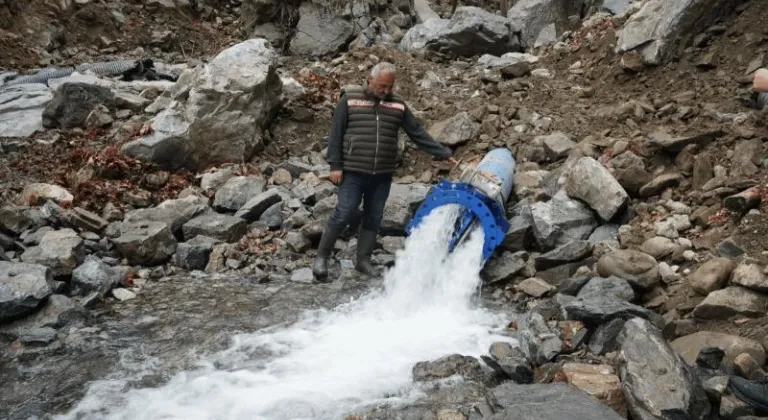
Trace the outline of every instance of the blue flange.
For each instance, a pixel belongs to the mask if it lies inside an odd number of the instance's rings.
[[[475,220],[480,222],[484,231],[483,259],[486,261],[491,258],[496,248],[502,243],[509,228],[509,224],[506,219],[504,210],[499,202],[488,197],[477,189],[465,183],[442,180],[434,186],[414,215],[406,229],[408,236],[421,223],[422,219],[438,207],[449,204],[458,204],[465,208],[459,222],[459,226],[455,232],[449,247],[449,252],[453,250],[466,231]]]

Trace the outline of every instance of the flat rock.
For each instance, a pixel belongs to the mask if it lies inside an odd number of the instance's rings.
[[[750,317],[759,317],[764,315],[766,311],[766,299],[763,295],[745,288],[737,286],[733,286],[711,292],[701,303],[694,308],[693,314],[696,319],[727,319],[735,315],[740,315]]]
[[[39,131],[43,131],[42,118],[44,110],[53,97],[51,90],[45,84],[39,83],[4,86],[0,96],[0,132],[5,137],[28,137]]]
[[[132,264],[148,266],[158,265],[167,262],[175,251],[177,246],[176,239],[166,223],[149,221],[150,222],[123,222],[119,224],[120,235],[112,240],[118,252]]]
[[[612,296],[600,296],[591,295],[578,298],[565,302],[562,306],[563,313],[568,320],[577,320],[582,321],[588,324],[599,325],[610,321],[617,318],[627,319],[637,317],[649,320],[659,327],[663,327],[665,323],[664,319],[656,313],[647,309],[616,298]]]
[[[252,198],[264,191],[267,182],[262,178],[251,176],[236,176],[227,180],[225,184],[218,189],[215,194],[213,206],[218,211],[229,211],[233,212],[237,211]]]
[[[655,177],[649,182],[641,187],[638,193],[639,197],[646,198],[662,193],[665,189],[673,187],[679,184],[684,179],[681,173],[673,172],[659,175]]]
[[[250,222],[257,220],[272,206],[282,201],[282,198],[277,190],[271,189],[259,194],[251,198],[235,213],[235,217],[238,217]]]
[[[163,201],[155,207],[134,210],[125,214],[124,221],[136,223],[147,222],[161,222],[166,224],[175,235],[180,234],[182,226],[190,220],[210,210],[207,199],[196,195],[192,195],[181,199],[172,199]]]
[[[52,270],[44,265],[25,263],[20,263],[0,261],[0,324],[6,323],[14,318],[31,313],[39,306],[42,301],[52,294],[51,286],[53,279]]]
[[[734,269],[731,275],[731,281],[733,284],[745,287],[749,289],[764,293],[768,293],[768,280],[763,273],[763,269],[758,264],[752,264],[742,263]]]
[[[615,276],[625,279],[634,286],[643,289],[651,289],[660,282],[660,276],[657,262],[652,256],[638,251],[621,249],[611,252],[604,255],[599,259],[596,267],[597,273],[604,277]]]
[[[612,408],[623,417],[627,417],[627,408],[621,386],[620,380],[613,367],[606,365],[594,365],[579,363],[565,363],[561,369],[566,378],[568,384],[589,394],[597,398],[606,405]]]
[[[643,319],[635,318],[626,322],[618,338],[620,344],[619,361],[623,388],[630,412],[634,418],[675,418],[704,420],[709,415],[710,406],[706,396],[691,370],[675,352],[663,337],[660,329]]]
[[[555,291],[556,287],[542,279],[534,277],[525,280],[519,283],[516,288],[524,293],[534,297],[539,298],[544,296]]]
[[[42,238],[38,246],[29,248],[21,255],[21,260],[28,263],[45,265],[50,268],[54,277],[71,275],[73,270],[82,263],[85,257],[85,247],[83,239],[72,229],[65,228],[60,230],[47,232]]]
[[[592,157],[583,157],[570,166],[565,175],[566,179],[564,187],[566,192],[570,197],[577,198],[587,203],[604,220],[610,220],[625,207],[629,197],[625,190],[607,169]]]
[[[577,240],[568,243],[539,256],[535,257],[535,266],[537,270],[543,270],[570,262],[580,261],[590,256],[593,249],[593,245],[587,241]]]
[[[236,242],[242,238],[246,233],[248,228],[246,221],[239,217],[220,214],[209,214],[196,217],[183,225],[182,229],[184,238],[191,238],[200,235],[230,243]]]
[[[688,277],[688,281],[692,289],[697,293],[701,295],[707,295],[714,291],[722,288],[726,283],[731,274],[734,269],[734,264],[730,259],[718,257],[710,260],[702,265]]]
[[[680,337],[671,342],[672,348],[690,365],[694,365],[700,351],[705,348],[710,347],[714,347],[722,349],[725,353],[724,361],[733,366],[736,357],[743,353],[749,354],[761,366],[766,362],[766,352],[762,345],[757,341],[747,338],[716,332],[704,331],[700,331],[692,334]]]
[[[648,135],[648,142],[653,145],[671,152],[680,152],[687,146],[693,144],[704,146],[719,137],[723,135],[723,131],[719,130],[689,135],[677,136],[671,135],[665,128],[661,128]],[[673,2],[679,2],[679,0],[674,0]],[[653,1],[658,3],[658,0]]]
[[[491,391],[488,400],[495,414],[487,418],[491,420],[618,420],[624,419],[611,408],[605,405],[598,399],[581,390],[564,383],[539,384],[521,385],[510,382],[506,382],[498,386]]]

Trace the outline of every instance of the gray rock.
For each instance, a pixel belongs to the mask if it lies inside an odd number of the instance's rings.
[[[162,222],[153,222],[123,222],[119,224],[120,235],[112,240],[118,252],[131,264],[149,266],[158,265],[167,262],[177,248],[177,242],[168,225]]]
[[[60,328],[70,325],[77,324],[86,319],[87,314],[83,307],[71,298],[60,294],[53,294],[48,297],[42,305],[39,310],[23,318],[14,321],[2,327],[2,331],[9,332],[12,334],[19,334],[31,329],[42,328]]]
[[[526,294],[537,298],[540,298],[553,292],[557,289],[557,288],[546,281],[540,278],[535,277],[531,277],[521,282],[516,286],[517,290],[521,291]]]
[[[702,28],[707,28],[724,16],[739,3],[733,0],[722,1],[716,0],[649,0],[643,4],[642,8],[627,21],[621,31],[616,47],[616,52],[623,52],[637,50],[642,54],[643,61],[648,64],[661,64],[670,59],[678,53],[678,49],[684,47],[693,35],[699,33]]]
[[[722,288],[726,283],[731,274],[734,269],[734,264],[730,259],[718,257],[708,261],[701,266],[693,273],[688,278],[691,288],[697,293],[701,295],[707,295],[714,291]]]
[[[447,146],[453,147],[461,145],[475,138],[478,133],[479,127],[465,110],[451,117],[435,123],[430,127],[429,132],[441,143]]]
[[[0,131],[3,137],[28,137],[36,132],[43,131],[42,116],[46,107],[53,97],[52,93],[45,84],[21,84],[5,87],[0,94]]]
[[[258,220],[263,223],[268,229],[279,229],[282,225],[283,221],[282,208],[282,203],[275,203],[262,213]]]
[[[84,263],[75,269],[72,274],[71,284],[74,295],[86,295],[92,292],[97,292],[100,296],[104,296],[115,286],[120,283],[122,279],[121,273],[116,271],[110,266],[93,255],[88,255],[85,259]]]
[[[766,299],[763,295],[742,287],[734,286],[711,292],[701,303],[694,308],[693,314],[696,319],[727,319],[735,315],[740,315],[748,317],[759,317],[764,315],[766,311]]]
[[[246,221],[239,217],[213,213],[197,217],[184,224],[182,228],[184,238],[191,238],[200,235],[230,243],[236,242],[242,238],[247,232],[248,227]]]
[[[300,232],[293,231],[286,234],[285,240],[287,245],[291,251],[298,253],[302,253],[309,249],[311,244],[304,234]]]
[[[579,240],[570,242],[544,254],[540,255],[535,258],[535,266],[537,270],[543,270],[561,265],[570,262],[580,261],[590,256],[593,249],[593,245],[586,241]]]
[[[671,239],[661,236],[646,239],[640,247],[640,251],[645,253],[656,259],[661,259],[670,255],[680,247],[678,244]]]
[[[229,167],[220,168],[214,171],[202,174],[200,182],[200,187],[204,190],[211,190],[209,189],[217,190],[227,182],[231,178],[235,176],[234,167]]]
[[[322,10],[322,6],[313,2],[303,2],[299,8],[299,21],[296,26],[296,36],[291,40],[290,49],[294,55],[309,56],[321,56],[336,52],[343,46],[349,43],[354,38],[354,28],[353,23],[334,14]]]
[[[589,324],[593,324],[597,325],[605,323],[617,318],[627,319],[629,318],[638,317],[649,320],[659,327],[663,327],[665,323],[664,319],[656,313],[647,309],[616,298],[612,296],[601,296],[589,295],[589,296],[578,298],[564,302],[562,306],[562,311],[567,320],[578,320]]]
[[[423,202],[431,186],[419,183],[407,184],[408,185],[393,183],[385,207],[380,232],[381,235],[399,236],[404,236],[406,227],[416,209]]]
[[[51,285],[53,281],[52,269],[39,264],[19,263],[0,261],[0,324],[5,323],[14,318],[28,314],[34,311],[44,299],[52,294]]]
[[[266,39],[249,39],[222,51],[209,63],[182,74],[170,93],[172,102],[151,120],[152,133],[125,144],[121,150],[128,155],[151,161],[159,165],[171,168],[184,167],[199,169],[220,163],[249,161],[254,154],[263,148],[263,131],[271,122],[280,105],[282,84],[277,71],[277,54]]]
[[[602,4],[600,9],[613,15],[622,15],[629,10],[634,0],[603,0]]]
[[[45,217],[40,210],[26,206],[6,206],[0,209],[0,230],[11,233],[17,236],[22,234],[24,231],[45,226],[47,222]]]
[[[73,270],[85,260],[85,247],[83,239],[72,229],[65,228],[57,231],[47,232],[42,238],[38,246],[29,248],[21,255],[21,260],[28,263],[45,265],[50,268],[54,277],[71,275]]]
[[[569,153],[576,145],[565,133],[559,131],[548,135],[540,136],[533,141],[537,142],[541,142],[550,160],[555,161],[567,157]]]
[[[564,245],[572,241],[586,239],[596,227],[597,223],[591,210],[584,204],[567,196],[564,191],[560,191],[548,202],[537,202],[523,207],[522,215],[528,218],[532,226],[532,230],[537,243],[543,249],[548,250],[560,245]]]
[[[237,176],[227,180],[225,184],[216,191],[213,206],[218,211],[237,211],[243,207],[249,200],[263,192],[266,184],[265,180],[261,178],[250,176]]]
[[[501,55],[508,52],[520,51],[521,47],[515,30],[507,19],[474,6],[463,6],[457,8],[451,19],[431,19],[416,25],[409,30],[400,42],[400,47],[406,51],[426,50],[452,56],[463,56],[470,57],[483,54]]]
[[[615,224],[609,224],[607,225],[602,225],[597,227],[588,238],[588,241],[594,245],[596,245],[603,241],[607,241],[618,242],[618,234],[619,226]]]
[[[481,273],[486,282],[490,283],[505,282],[510,280],[526,266],[526,262],[520,254],[505,251],[499,256],[489,261],[483,268]]]
[[[516,383],[523,384],[529,384],[533,382],[534,376],[533,371],[529,362],[525,357],[507,356],[497,360],[491,359],[485,356],[480,357],[493,369],[498,373],[510,379]]]
[[[632,196],[637,196],[641,188],[652,180],[652,174],[646,170],[643,159],[630,151],[626,151],[610,159],[610,163],[613,175],[619,184]]]
[[[293,271],[291,274],[290,280],[295,282],[304,283],[312,283],[314,280],[314,276],[311,268],[304,267]]]
[[[483,375],[480,362],[473,357],[456,354],[451,354],[432,361],[424,361],[416,363],[412,369],[412,376],[414,381],[429,381],[447,378],[454,375],[460,375],[468,379],[481,379]]]
[[[618,339],[621,349],[619,355],[620,366],[619,370],[625,397],[631,415],[636,418],[673,418],[702,420],[709,417],[711,408],[701,385],[691,370],[667,343],[659,329],[646,320],[635,318],[626,322]]]
[[[594,332],[590,338],[588,346],[591,352],[597,355],[604,355],[610,352],[613,352],[619,350],[618,337],[624,327],[626,319],[616,318],[608,322],[599,326]]]
[[[522,199],[526,197],[533,196],[544,188],[546,181],[551,174],[549,171],[543,170],[533,170],[531,171],[517,171],[515,175],[513,190],[518,199]]]
[[[78,82],[67,82],[58,86],[54,91],[53,98],[47,105],[42,115],[42,123],[45,128],[64,128],[85,127],[87,118],[91,112],[99,105],[103,105],[110,111],[114,111],[116,107],[114,94],[109,88],[93,84]]]
[[[528,359],[534,366],[539,366],[550,361],[562,351],[563,347],[563,343],[555,332],[551,330],[541,314],[534,312],[527,312],[517,319],[520,346]]]
[[[562,382],[547,384],[539,384],[521,385],[510,382],[506,382],[493,389],[488,398],[494,414],[487,418],[491,420],[620,420],[623,418],[599,400],[583,391]]]
[[[268,209],[274,205],[281,202],[283,200],[276,189],[270,189],[259,194],[251,198],[235,213],[235,217],[241,218],[247,221],[251,222],[259,219],[262,215]]]
[[[213,246],[222,242],[216,239],[198,235],[186,242],[179,243],[173,258],[175,266],[190,270],[204,270],[208,263]]]
[[[725,352],[724,361],[728,366],[733,366],[735,360],[741,353],[747,353],[761,366],[766,362],[766,352],[762,345],[758,341],[744,337],[716,332],[704,331],[699,331],[676,339],[670,343],[671,347],[690,365],[694,365],[697,357],[702,349],[709,347],[717,347]]]
[[[763,269],[757,264],[752,264],[742,263],[733,270],[731,277],[731,282],[736,285],[742,286],[763,293],[768,293],[768,280],[763,273]]]
[[[604,277],[615,276],[625,279],[634,286],[640,289],[649,290],[658,284],[660,280],[660,275],[657,261],[650,255],[634,250],[621,249],[603,255],[598,261],[596,266],[596,270],[598,274]]]
[[[582,157],[567,169],[564,188],[568,195],[586,202],[604,220],[610,220],[618,213],[625,208],[629,197],[625,190],[605,167],[591,157]]]
[[[41,345],[46,345],[51,343],[57,339],[57,332],[55,329],[48,327],[43,327],[41,328],[36,328],[25,330],[19,334],[19,339],[20,343],[30,346]]]
[[[624,279],[615,276],[611,276],[606,278],[598,277],[593,278],[581,288],[576,297],[587,299],[592,296],[612,296],[617,299],[630,302],[635,299],[635,293],[630,284]]]
[[[164,201],[155,207],[134,210],[125,214],[124,221],[127,222],[139,223],[152,221],[165,223],[175,235],[179,235],[184,224],[190,220],[211,210],[207,205],[208,200],[203,197],[192,195],[181,199],[173,199]]]
[[[556,38],[566,30],[570,29],[569,16],[579,15],[586,2],[580,0],[574,1],[544,0],[519,0],[508,10],[507,15],[514,27],[521,31],[520,40],[523,47],[529,49],[538,45],[545,45],[556,40]]]
[[[526,218],[522,216],[515,216],[509,220],[510,226],[501,245],[504,250],[513,251],[519,251],[527,249],[533,241],[530,221]]]

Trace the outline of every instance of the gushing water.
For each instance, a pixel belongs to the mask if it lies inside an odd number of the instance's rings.
[[[387,400],[391,402],[403,401],[418,395],[411,378],[411,369],[418,361],[431,360],[453,353],[476,356],[485,353],[492,342],[505,339],[493,332],[503,327],[502,318],[472,304],[472,297],[479,285],[483,239],[480,228],[452,253],[446,252],[457,208],[445,207],[433,212],[407,240],[404,249],[397,253],[395,266],[385,274],[384,288],[331,310],[307,311],[299,322],[233,337],[234,344],[225,351],[201,360],[197,369],[177,374],[161,387],[116,392],[117,385],[109,380],[94,383],[83,400],[69,413],[57,419],[100,419],[269,420],[340,419],[346,413],[366,405]]]

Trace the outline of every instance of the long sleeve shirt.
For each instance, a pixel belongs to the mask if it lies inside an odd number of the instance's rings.
[[[347,103],[346,96],[342,95],[339,100],[334,112],[331,131],[329,138],[327,158],[332,171],[341,170],[343,165],[342,140],[347,127]],[[404,112],[402,127],[408,136],[419,148],[436,157],[442,159],[446,159],[452,156],[451,150],[443,146],[432,137],[406,106]]]

